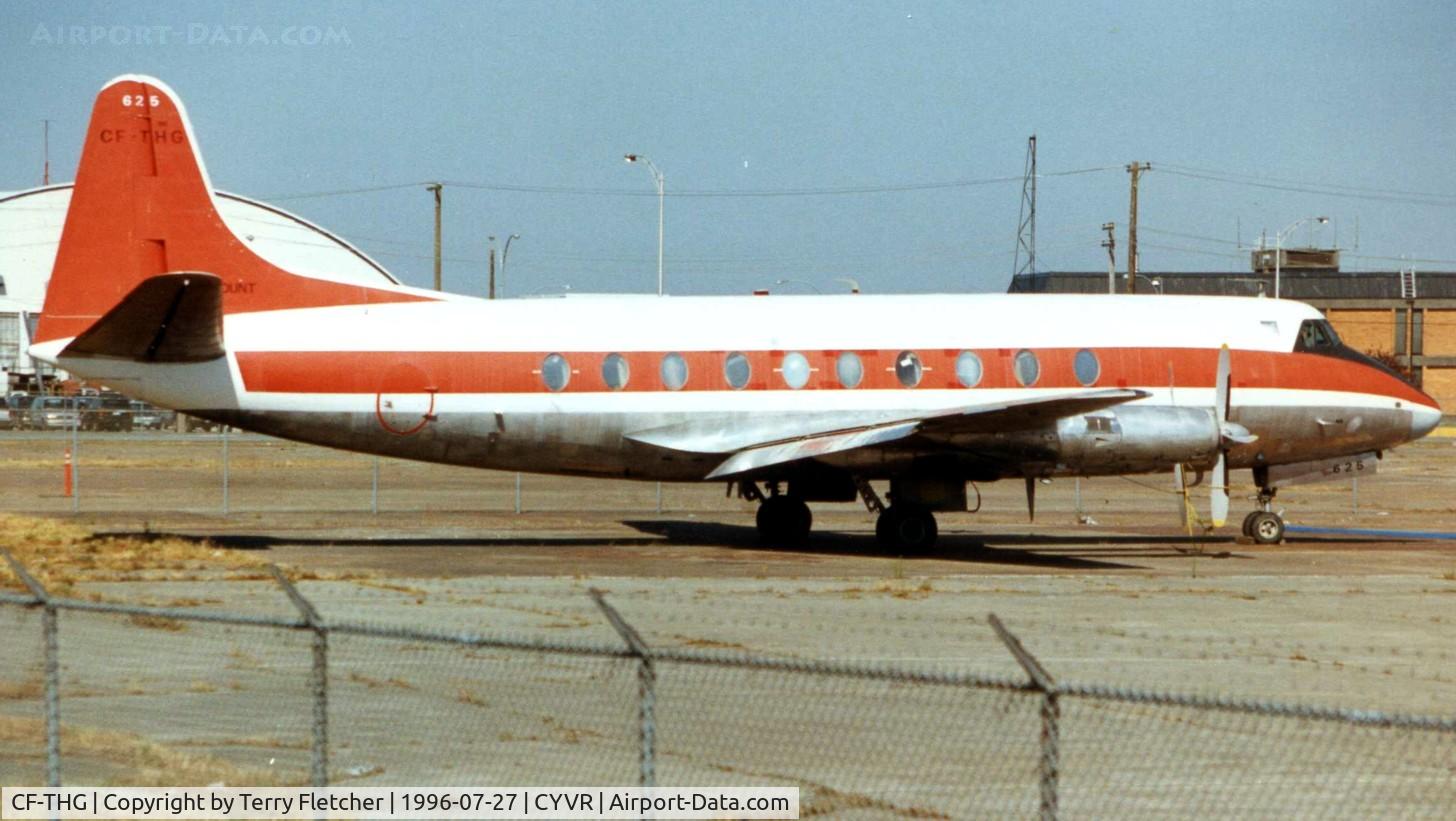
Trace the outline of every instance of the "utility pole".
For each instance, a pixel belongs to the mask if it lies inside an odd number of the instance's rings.
[[[1036,270],[1035,256],[1036,252],[1036,181],[1037,173],[1036,144],[1036,134],[1029,136],[1024,173],[1023,186],[1017,244],[1013,262],[1013,278],[1025,275],[1035,275]],[[1025,261],[1021,261],[1024,251]]]
[[[1128,247],[1127,256],[1128,262],[1127,289],[1128,293],[1136,293],[1136,282],[1138,267],[1137,231],[1138,217],[1138,195],[1139,181],[1141,172],[1150,170],[1151,166],[1147,163],[1134,162],[1125,167],[1131,176],[1130,203],[1130,214],[1128,232]]]
[[[1103,224],[1102,229],[1106,234],[1106,239],[1102,241],[1101,246],[1107,250],[1108,258],[1108,280],[1109,294],[1114,294],[1116,290],[1115,285],[1115,239],[1114,234],[1115,222],[1108,222]]]
[[[44,118],[43,123],[43,185],[48,186],[50,183],[48,150],[48,132],[49,120]]]
[[[495,299],[496,283],[495,245],[496,237],[492,235],[488,237],[489,242],[488,265],[488,286],[487,299]]]
[[[437,292],[442,290],[442,261],[441,238],[442,183],[433,183],[426,186],[427,190],[433,192],[435,205],[434,238],[434,288]]]

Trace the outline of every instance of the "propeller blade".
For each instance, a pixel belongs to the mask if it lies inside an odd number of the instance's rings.
[[[1035,508],[1035,495],[1036,479],[1028,476],[1025,480],[1026,493],[1028,510],[1029,521],[1034,522]]]
[[[1225,343],[1220,349],[1217,364],[1215,409],[1216,419],[1221,432],[1228,418],[1230,405],[1231,361],[1229,346]]]
[[[1211,495],[1210,511],[1211,515],[1211,523],[1214,528],[1222,527],[1227,520],[1230,502],[1229,497],[1229,472],[1226,453],[1220,449],[1210,485]]]
[[[1183,527],[1191,533],[1191,523],[1188,506],[1188,485],[1185,474],[1185,468],[1182,462],[1174,465],[1174,487],[1179,497],[1179,507],[1180,521]]]

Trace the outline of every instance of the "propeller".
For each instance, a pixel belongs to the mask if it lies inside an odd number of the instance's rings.
[[[1218,455],[1214,466],[1210,509],[1212,525],[1216,528],[1223,526],[1227,519],[1229,506],[1229,483],[1228,452],[1233,446],[1252,443],[1259,438],[1243,426],[1228,420],[1231,398],[1231,359],[1229,345],[1223,344],[1219,352],[1217,366],[1215,390],[1215,418],[1220,437]],[[1181,466],[1177,479],[1182,484]]]

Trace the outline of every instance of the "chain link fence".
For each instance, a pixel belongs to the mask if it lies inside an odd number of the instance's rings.
[[[276,568],[273,576],[294,611],[285,615],[120,604],[51,596],[7,553],[4,557],[29,593],[0,593],[0,782],[11,784],[240,785],[533,785],[792,786],[801,789],[801,813],[847,818],[1325,816],[1447,817],[1456,800],[1456,719],[1198,696],[1060,681],[993,615],[994,632],[1024,674],[1000,677],[914,664],[803,659],[725,649],[651,646],[600,591],[588,602],[617,641],[549,641],[535,635],[487,635],[328,619]]]

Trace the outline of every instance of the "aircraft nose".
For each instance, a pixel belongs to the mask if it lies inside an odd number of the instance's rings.
[[[1412,419],[1411,426],[1412,440],[1419,439],[1432,431],[1441,422],[1442,414],[1438,407],[1416,406],[1412,408]]]

